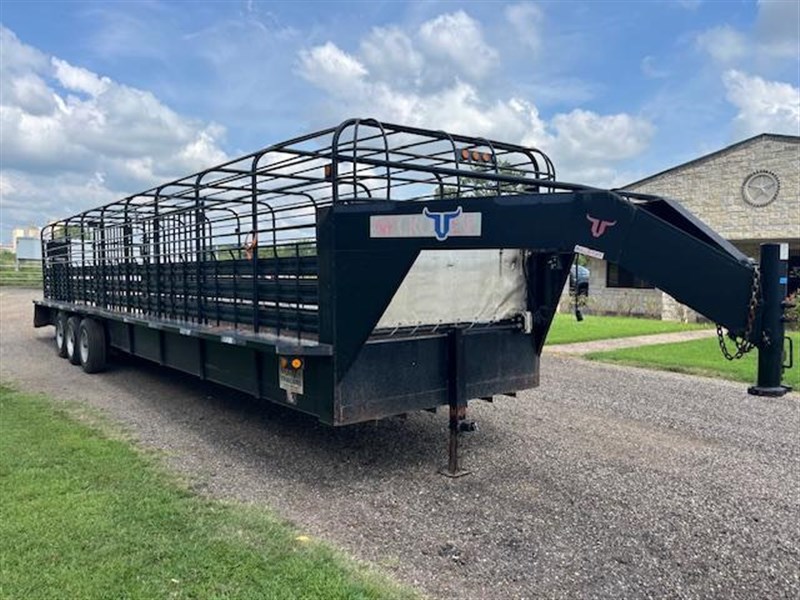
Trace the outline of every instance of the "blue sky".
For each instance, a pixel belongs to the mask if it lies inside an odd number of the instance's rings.
[[[602,186],[621,185],[764,131],[800,135],[800,55],[798,2],[716,2],[693,0],[666,2],[239,2],[5,2],[0,5],[0,240],[7,242],[12,225],[42,223],[143,189],[158,182],[352,116],[365,116],[530,144],[550,152],[562,179]]]

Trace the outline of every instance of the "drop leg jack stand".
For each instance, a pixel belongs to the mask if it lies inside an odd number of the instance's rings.
[[[780,244],[766,243],[761,245],[761,279],[763,302],[762,324],[763,338],[759,345],[757,384],[749,388],[748,392],[753,395],[773,397],[780,397],[793,389],[781,383],[784,367],[791,367],[791,346],[789,350],[789,364],[783,364],[783,348],[785,332],[782,304],[787,292],[787,260],[781,258]]]
[[[472,431],[476,428],[474,424],[465,420],[467,404],[466,395],[466,383],[464,379],[464,337],[462,329],[454,328],[449,332],[448,341],[448,383],[449,419],[448,464],[438,471],[447,477],[456,478],[470,474],[470,470],[460,469],[458,456],[459,437],[462,431]]]

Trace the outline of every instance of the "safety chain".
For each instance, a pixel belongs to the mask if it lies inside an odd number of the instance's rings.
[[[735,354],[731,354],[727,346],[722,328],[718,323],[716,326],[719,346],[725,358],[730,361],[742,358],[747,353],[751,351],[756,345],[749,341],[755,321],[756,310],[759,303],[760,281],[760,268],[756,265],[754,271],[751,294],[748,311],[748,319],[743,337],[740,339],[730,336],[736,348]]]

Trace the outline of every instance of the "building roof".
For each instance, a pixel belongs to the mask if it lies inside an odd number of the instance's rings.
[[[680,170],[690,166],[693,166],[731,151],[758,141],[766,140],[766,139],[790,142],[800,143],[800,136],[769,133],[762,133],[738,142],[718,150],[689,161],[667,169],[639,180],[632,182],[621,187],[620,189],[627,189],[642,184],[666,174]]]

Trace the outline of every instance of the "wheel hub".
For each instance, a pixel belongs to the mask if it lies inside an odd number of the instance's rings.
[[[88,334],[85,329],[81,331],[79,344],[81,361],[84,363],[88,362],[89,348]]]

